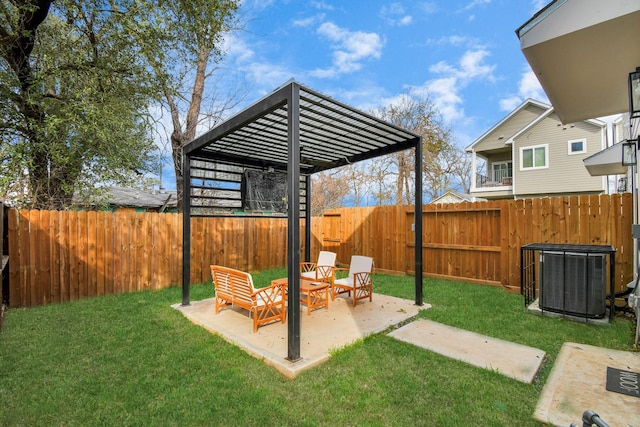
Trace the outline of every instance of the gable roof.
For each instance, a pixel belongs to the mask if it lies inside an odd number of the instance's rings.
[[[498,128],[507,122],[512,118],[518,113],[528,106],[532,105],[538,107],[543,111],[547,111],[551,106],[540,101],[534,100],[530,98],[522,103],[496,124],[484,133],[478,138],[465,148],[465,152],[471,152],[473,146],[479,143],[490,134]],[[510,136],[505,140],[505,143],[510,139],[512,135],[508,135]]]
[[[470,194],[457,192],[449,190],[442,195],[432,200],[430,204],[438,203],[442,203],[441,200],[450,197],[458,200],[461,202],[468,201],[466,202],[486,201],[486,199],[476,197]]]
[[[113,206],[124,207],[155,208],[167,207],[174,208],[177,206],[177,200],[176,191],[164,190],[146,190],[134,188],[112,187],[107,188],[109,194],[108,199],[108,203]]]
[[[513,118],[518,112],[531,105],[538,107],[544,110],[533,120],[528,123],[512,135],[505,138],[504,145],[512,144],[514,140],[531,129],[555,112],[555,108],[547,104],[532,99],[528,99],[520,105],[494,126],[478,138],[465,149],[466,152],[471,152],[473,146],[483,141],[490,134]],[[606,123],[597,119],[588,119],[583,122],[602,128],[606,127]]]

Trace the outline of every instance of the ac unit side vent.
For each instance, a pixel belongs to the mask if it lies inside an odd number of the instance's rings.
[[[574,315],[579,317],[602,318],[606,315],[606,273],[605,254],[588,254],[568,252],[541,252],[540,259],[541,280],[540,287],[540,298],[539,302],[541,310],[546,310]]]

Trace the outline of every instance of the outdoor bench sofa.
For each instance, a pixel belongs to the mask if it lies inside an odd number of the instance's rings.
[[[286,315],[284,285],[276,284],[256,290],[253,285],[252,276],[248,273],[222,266],[210,265],[215,291],[215,313],[218,314],[221,306],[233,305],[248,310],[253,319],[253,332],[256,332],[259,326],[279,319],[284,324]]]

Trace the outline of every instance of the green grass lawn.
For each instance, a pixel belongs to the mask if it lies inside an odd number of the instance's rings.
[[[465,329],[539,348],[549,353],[538,379],[532,384],[524,384],[491,371],[475,368],[378,333],[334,353],[330,360],[289,380],[262,362],[191,322],[169,305],[181,302],[181,287],[104,297],[27,309],[9,309],[0,336],[0,426],[193,425],[214,425],[305,426],[328,425],[531,426],[540,425],[531,418],[542,388],[563,342],[571,341],[630,351],[633,343],[633,323],[620,317],[607,326],[581,324],[559,319],[529,315],[523,307],[523,298],[498,288],[451,281],[425,279],[424,300],[434,307],[420,312],[419,316]],[[375,274],[373,291],[414,300],[413,278]],[[253,274],[256,286],[267,284],[270,280],[287,274],[283,269]],[[191,286],[191,300],[199,300],[213,296],[212,284]]]

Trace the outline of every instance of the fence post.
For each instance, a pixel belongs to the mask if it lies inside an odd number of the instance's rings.
[[[1,237],[0,252],[1,265],[0,274],[0,326],[2,325],[2,321],[4,316],[5,306],[8,306],[9,300],[9,285],[8,274],[5,273],[5,269],[8,265],[8,240],[7,236],[8,228],[5,223],[6,219],[5,210],[6,208],[4,203],[0,203],[0,239]]]

